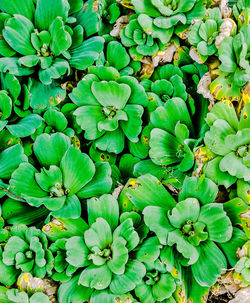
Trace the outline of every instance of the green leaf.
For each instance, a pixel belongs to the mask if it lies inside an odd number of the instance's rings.
[[[205,242],[200,244],[197,248],[199,252],[199,258],[197,262],[191,266],[192,272],[196,281],[202,286],[206,287],[206,286],[210,287],[216,282],[221,273],[223,273],[227,267],[227,263],[226,259],[223,254],[217,246],[212,241],[208,240]]]
[[[152,286],[152,293],[155,300],[162,301],[162,300],[170,298],[176,289],[176,284],[174,278],[169,274],[161,274],[160,279],[157,283]]]
[[[229,217],[231,222],[232,222],[233,226],[240,225],[241,225],[241,216],[242,214],[247,212],[248,210],[248,204],[245,203],[248,201],[244,201],[237,197],[227,202],[224,202],[223,204],[223,208],[226,212],[227,216]],[[250,186],[250,184],[248,183],[246,184],[247,188],[245,189],[249,190]],[[239,185],[239,180],[238,182],[238,187]]]
[[[127,262],[129,257],[128,254],[128,250],[126,247],[126,240],[125,240],[121,237],[115,238],[111,246],[112,256],[111,260],[107,262],[107,264],[112,273],[119,275],[123,274],[125,270],[125,266]]]
[[[16,255],[16,254],[20,252],[24,252],[29,249],[29,247],[27,243],[21,238],[17,236],[12,236],[8,241],[5,246],[2,259],[5,264],[9,266],[14,265],[15,265],[16,259],[15,261]]]
[[[72,279],[66,282],[63,282],[60,286],[58,290],[58,297],[60,302],[62,303],[66,303],[70,302],[75,303],[83,303],[87,301],[90,297],[90,296],[93,291],[92,289],[78,284],[79,276],[81,275],[78,274],[74,275]]]
[[[76,195],[72,195],[74,196],[67,197],[65,202],[61,208],[55,211],[53,211],[52,215],[55,217],[63,218],[67,219],[72,218],[76,219],[80,217],[81,213],[81,204],[79,200]],[[66,196],[62,197],[60,198],[66,198],[64,197]]]
[[[218,189],[215,183],[210,180],[211,179],[205,178],[186,177],[183,184],[182,189],[179,196],[179,201],[185,200],[187,198],[196,198],[203,205],[214,202],[215,199],[218,193]]]
[[[0,109],[2,114],[1,119],[2,120],[8,119],[10,117],[12,110],[12,100],[8,95],[6,91],[0,91]]]
[[[65,99],[66,93],[66,91],[61,88],[57,83],[54,83],[50,85],[45,85],[43,84],[39,81],[30,78],[30,82],[28,86],[29,91],[30,95],[30,106],[34,109],[44,109],[50,106],[52,106],[56,105]]]
[[[178,121],[180,121],[180,123],[185,124],[188,128],[190,132],[191,137],[194,133],[192,124],[186,103],[181,98],[175,97],[176,98],[169,99],[164,106],[159,107],[152,113],[151,118],[151,122],[153,123],[154,127],[162,129],[169,132],[173,134],[173,132]],[[175,113],[175,115],[172,114]]]
[[[13,266],[9,266],[5,265],[2,261],[2,250],[0,250],[0,282],[5,285],[8,286],[10,286],[14,284],[15,283],[20,272],[14,267]]]
[[[62,171],[63,175],[63,182],[65,189],[69,191],[69,196],[71,196],[78,192],[79,190],[93,178],[95,171],[95,167],[92,161],[87,154],[84,154],[79,150],[71,146],[66,152],[60,163],[60,167]]]
[[[124,109],[124,110],[127,114],[128,118],[128,121],[121,121],[121,127],[124,133],[129,140],[135,143],[139,141],[138,136],[140,133],[142,129],[142,122],[141,118],[143,114],[144,109],[141,105],[129,104],[127,104]]]
[[[79,283],[84,286],[94,288],[100,290],[107,288],[110,284],[112,277],[112,273],[106,264],[99,266],[92,265],[83,270],[81,274],[79,279]]]
[[[149,154],[151,159],[155,164],[163,166],[167,166],[173,164],[181,162],[181,158],[177,157],[178,152],[180,144],[176,137],[169,133],[164,130],[158,128],[154,128],[151,132],[150,136],[151,136],[149,143],[150,147]]]
[[[188,265],[195,264],[199,258],[199,252],[198,248],[189,243],[189,242],[186,238],[181,232],[182,231],[175,229],[177,230],[170,231],[168,235],[168,237],[167,244],[171,246],[176,245],[176,248],[179,253],[183,255],[184,258],[188,259]]]
[[[24,155],[24,151],[22,146],[19,144],[17,144],[13,146],[6,149],[0,153],[0,178],[6,179],[10,178],[15,169],[17,169],[20,164],[24,162],[28,162],[28,159],[26,155]]]
[[[69,95],[70,99],[78,106],[87,105],[95,106],[99,106],[99,103],[96,99],[92,93],[91,88],[92,83],[95,81],[99,81],[98,77],[96,75],[92,74],[88,74],[80,81],[79,81],[77,85]]]
[[[126,246],[129,252],[133,250],[139,243],[140,239],[138,234],[135,230],[134,225],[133,227],[133,222],[131,218],[128,218],[117,227],[113,233],[113,240],[114,240],[121,237],[127,241]]]
[[[102,37],[93,37],[87,40],[86,40],[80,45],[69,50],[71,57],[69,60],[70,66],[75,68],[78,69],[83,70],[87,68],[92,65],[99,56],[102,50],[103,50],[104,40]]]
[[[213,241],[224,243],[230,240],[232,236],[232,230],[233,230],[231,221],[230,220],[226,213],[223,209],[223,204],[213,203],[212,204],[208,204],[201,207],[200,215],[198,219],[199,222],[204,222],[202,223],[206,224],[206,229],[209,235],[209,239]]]
[[[84,130],[85,130],[85,138],[89,140],[94,140],[98,138],[102,135],[103,135],[104,131],[99,131],[97,126],[99,121],[104,121],[105,117],[102,112],[102,107],[100,106],[94,106],[90,105],[92,106],[82,106],[78,108],[74,111],[74,115],[76,116],[76,120],[80,127]]]
[[[24,138],[22,137],[27,137],[35,133],[36,129],[40,127],[42,125],[42,121],[43,121],[42,117],[36,114],[31,114],[21,119],[18,123],[11,125],[7,125],[6,127],[13,136]]]
[[[1,0],[0,7],[1,10],[6,13],[9,14],[13,15],[16,14],[22,15],[31,20],[33,19],[33,15],[35,10],[35,6],[34,5],[33,0],[25,0],[21,2],[18,0],[14,0],[10,2],[11,1],[5,0]]]
[[[89,251],[82,238],[77,236],[75,236],[66,240],[66,261],[70,264],[75,267],[83,267],[89,264],[88,257]]]
[[[240,179],[244,179],[246,181],[250,181],[250,168],[246,165],[244,163],[242,158],[236,156],[235,152],[232,152],[230,153],[224,157],[222,159],[219,164],[219,167],[222,172],[226,172],[230,174],[231,176],[236,177]],[[230,162],[230,166],[229,164]]]
[[[224,185],[227,188],[231,186],[232,184],[236,182],[237,178],[234,176],[232,176],[226,172],[222,172],[220,169],[220,163],[223,158],[224,157],[217,157],[209,161],[205,167],[205,175],[213,181],[220,185]]]
[[[241,230],[235,227],[234,226],[231,239],[227,242],[223,243],[219,243],[219,246],[224,253],[228,260],[229,263],[233,268],[238,261],[237,254],[237,249],[238,251],[239,247],[242,247],[247,240],[246,234]]]
[[[107,132],[100,138],[96,140],[95,145],[95,146],[101,150],[107,151],[111,153],[115,153],[118,154],[122,152],[124,148],[124,135],[120,128],[119,128],[116,130],[111,132]]]
[[[62,185],[62,173],[60,169],[56,166],[52,165],[52,167],[51,165],[47,171],[45,168],[42,168],[40,173],[35,173],[35,178],[39,186],[45,191],[50,192],[50,189],[53,185],[54,187],[56,183],[60,183],[58,184]]]
[[[125,84],[119,84],[115,82],[111,81],[109,82],[95,82],[93,83],[91,88],[93,93],[95,97],[103,107],[113,106],[114,107],[118,109],[123,109],[125,106],[130,96],[131,92],[131,90],[129,86]]]
[[[107,163],[102,162],[99,162],[95,163],[95,174],[91,181],[84,186],[77,194],[79,198],[84,199],[82,198],[87,198],[99,196],[106,193],[109,193],[111,189],[113,182],[111,176],[111,168],[109,164]]]
[[[138,283],[139,283],[146,273],[146,271],[145,266],[141,263],[137,261],[129,261],[126,266],[126,268],[124,274],[118,275],[114,275],[114,276],[110,285],[110,288],[111,292],[119,294],[124,294],[134,289]]]
[[[53,109],[50,109],[46,111],[43,117],[47,125],[51,126],[52,127],[57,131],[61,132],[65,130],[67,126],[68,122],[64,114],[58,111]]]
[[[172,209],[176,204],[176,202],[164,187],[157,178],[149,174],[146,174],[136,179],[136,181],[132,181],[128,186],[126,193],[128,197],[138,209],[142,211],[146,206],[158,206],[163,208],[166,210]]]
[[[161,248],[163,247],[160,243],[157,237],[150,237],[143,242],[136,254],[136,257],[138,261],[146,263],[152,263],[159,257]]]
[[[113,230],[117,227],[119,218],[119,208],[117,200],[111,195],[103,195],[98,199],[96,198],[92,198],[87,200],[88,217],[89,224],[90,226],[95,222],[98,217],[100,217],[104,219],[108,222],[111,229]]]
[[[50,26],[49,30],[51,35],[51,38],[50,49],[54,54],[56,57],[60,55],[65,51],[68,50],[72,43],[72,39],[70,34],[66,31],[64,23],[62,18],[60,17],[56,17]]]
[[[13,191],[18,195],[20,196],[37,197],[39,198],[47,196],[47,193],[42,190],[41,189],[37,184],[35,180],[35,175],[38,171],[29,163],[22,163],[14,172],[11,177],[10,182],[11,191]]]
[[[102,218],[97,218],[96,222],[92,224],[90,229],[86,231],[85,230],[84,236],[85,242],[89,249],[92,249],[93,247],[97,247],[102,250],[103,249],[105,249],[108,245],[112,243],[112,232],[110,227],[106,220]]]
[[[177,204],[168,214],[168,218],[172,226],[176,228],[180,228],[188,221],[196,222],[199,216],[200,212],[200,206],[199,201],[195,198],[188,198],[178,203]]]
[[[33,47],[30,41],[31,34],[34,30],[34,27],[31,21],[25,17],[21,15],[15,15],[15,17],[8,19],[3,30],[3,36],[4,38],[11,47],[16,51],[22,55],[33,55],[37,52],[36,51]]]
[[[66,152],[70,146],[70,140],[68,137],[61,133],[56,133],[51,135],[45,134],[43,134],[37,137],[34,144],[33,149],[36,156],[41,166],[48,167],[51,165],[54,165],[59,166],[61,160]]]
[[[173,230],[174,228],[169,222],[166,210],[163,208],[155,206],[147,206],[143,211],[144,219],[145,223],[149,228],[152,231],[156,234],[161,244],[166,245],[169,232]]]
[[[48,68],[39,70],[39,79],[43,84],[48,85],[52,84],[53,83],[53,79],[57,79],[66,74],[66,71],[68,75],[70,71],[70,67],[69,64],[66,60],[58,58],[56,58],[53,62]]]
[[[120,70],[124,68],[129,64],[130,60],[130,58],[126,51],[126,50],[119,42],[115,41],[112,41],[108,44],[107,49],[107,60],[111,66],[115,67],[118,70]]]
[[[44,30],[48,30],[50,26],[53,22],[56,17],[61,17],[65,23],[68,16],[68,14],[70,7],[68,1],[64,0],[56,0],[53,2],[53,6],[51,6],[50,0],[37,0],[37,2],[35,14],[35,21],[36,29],[37,27],[40,31]]]
[[[219,67],[222,72],[231,73],[235,72],[237,66],[234,53],[233,46],[233,37],[229,36],[231,37],[226,37],[222,42],[220,46],[218,51],[219,55],[219,58],[221,62],[221,64]]]

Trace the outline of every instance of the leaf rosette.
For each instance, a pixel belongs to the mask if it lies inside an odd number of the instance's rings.
[[[204,62],[206,61],[208,57],[217,53],[217,48],[215,44],[216,37],[220,34],[220,27],[223,21],[220,10],[219,8],[208,9],[208,16],[204,17],[204,21],[199,21],[192,25],[188,36],[188,40],[191,45],[195,46],[198,52],[201,56],[201,61]]]
[[[189,139],[189,133],[192,137],[194,134],[193,126],[187,106],[184,100],[178,97],[167,100],[164,106],[159,106],[151,115],[151,120],[153,127],[150,136],[149,147],[150,145],[149,156],[153,162],[158,165],[167,166],[179,164],[179,169],[182,171],[188,171],[194,165],[194,156],[192,150],[196,140],[192,139]]]
[[[250,105],[246,104],[241,113],[239,119],[232,104],[219,102],[215,105],[207,116],[207,122],[211,128],[205,135],[205,143],[214,154],[213,158],[208,163],[205,169],[205,175],[218,184],[228,187],[235,183],[239,179],[246,182],[250,182]]]
[[[170,39],[176,27],[181,29],[182,31],[191,24],[193,19],[200,19],[205,16],[207,0],[192,0],[188,1],[184,0],[131,0],[134,6],[137,13],[144,14],[148,19],[148,23],[152,24],[153,31],[156,32],[156,35],[167,37],[168,35],[168,40]]]
[[[125,136],[129,141],[138,142],[138,137],[142,128],[142,116],[146,105],[148,101],[144,88],[140,85],[136,79],[129,76],[120,76],[119,72],[114,67],[96,67],[92,66],[89,70],[87,75],[79,82],[77,86],[70,95],[71,100],[78,106],[74,113],[77,122],[85,132],[84,135],[87,140],[95,140],[95,147],[101,150],[117,154],[123,151],[125,143]]]
[[[2,261],[6,266],[10,266],[15,267],[16,271],[23,272],[28,272],[35,275],[36,277],[41,278],[45,277],[46,274],[50,274],[53,267],[53,257],[52,253],[48,249],[48,241],[46,235],[40,230],[34,227],[28,227],[22,224],[16,224],[11,230],[11,236],[8,240],[4,247],[2,255]]]
[[[217,186],[210,179],[198,179],[194,177],[186,177],[180,194],[178,204],[156,178],[149,174],[139,177],[136,181],[134,187],[127,190],[128,197],[137,208],[142,211],[146,225],[156,234],[161,244],[165,245],[169,248],[169,252],[165,256],[166,262],[171,259],[171,255],[176,256],[175,260],[183,267],[191,266],[192,275],[199,285],[205,287],[213,285],[219,276],[227,266],[227,261],[225,254],[229,261],[230,265],[234,266],[237,260],[235,255],[238,245],[243,242],[245,237],[243,232],[237,228],[233,228],[232,223],[235,219],[224,210],[222,204],[213,202],[218,192]],[[232,201],[231,206],[226,205],[226,209],[230,212],[233,203]]]
[[[67,0],[56,0],[52,6],[49,0],[39,0],[35,3],[31,0],[24,0],[20,6],[19,0],[14,0],[11,4],[7,1],[2,1],[0,5],[1,12],[0,15],[0,28],[2,37],[1,41],[0,60],[0,69],[5,72],[20,76],[29,75],[33,74],[38,66],[38,76],[40,81],[47,85],[51,84],[53,80],[70,73],[72,68],[83,70],[92,64],[98,57],[103,48],[104,41],[102,37],[93,37],[87,40],[83,41],[84,27],[80,24],[76,24],[77,19],[72,14],[80,10],[82,5],[78,0],[75,4]]]
[[[112,195],[102,195],[99,199],[95,198],[87,200],[88,212],[88,217],[90,228],[84,232],[84,239],[80,237],[74,237],[67,239],[66,245],[67,253],[67,262],[73,266],[78,267],[86,267],[82,270],[78,283],[85,287],[91,288],[94,295],[103,290],[109,290],[111,298],[115,294],[125,294],[135,288],[145,274],[145,266],[140,262],[133,258],[133,251],[138,246],[140,239],[138,234],[135,229],[131,218],[124,218],[119,224],[119,208],[117,200]]]
[[[10,191],[23,199],[32,206],[38,207],[44,205],[47,209],[51,211],[53,216],[57,216],[61,218],[78,218],[81,213],[81,204],[79,198],[83,199],[109,192],[112,184],[110,167],[108,163],[93,163],[89,156],[72,146],[68,137],[62,133],[56,133],[51,135],[47,134],[43,134],[37,137],[33,147],[34,153],[39,164],[42,170],[38,171],[31,163],[22,163],[11,176],[10,185]]]

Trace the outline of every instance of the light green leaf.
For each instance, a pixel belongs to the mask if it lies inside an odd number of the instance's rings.
[[[128,250],[126,247],[126,240],[125,240],[121,237],[115,238],[111,246],[112,256],[111,260],[107,262],[107,264],[112,273],[119,275],[123,274],[125,270],[125,266],[127,262],[129,257],[128,254]]]
[[[33,148],[35,154],[40,164],[45,167],[49,167],[50,165],[54,165],[59,166],[61,160],[66,152],[70,146],[70,140],[67,136],[62,133],[56,133],[51,135],[45,134],[39,135],[36,139]]]
[[[52,7],[50,0],[37,0],[37,2],[35,14],[35,24],[37,28],[41,31],[42,30],[48,30],[50,26],[53,22],[56,17],[62,17],[63,21],[65,22],[68,16],[68,12],[70,8],[69,4],[67,0],[54,0],[53,5]]]
[[[128,121],[121,121],[121,127],[124,133],[129,140],[135,143],[139,141],[138,136],[140,133],[142,129],[142,122],[141,118],[143,114],[144,109],[141,105],[129,104],[127,104],[124,109],[124,110],[127,114],[128,118]]]
[[[100,138],[96,140],[95,145],[95,146],[101,150],[108,151],[108,152],[118,154],[122,152],[123,151],[125,142],[123,141],[125,140],[124,135],[120,128],[119,128],[116,130],[111,132],[107,132]]]
[[[22,137],[27,137],[35,133],[36,129],[40,127],[42,125],[42,121],[43,121],[42,117],[36,114],[31,114],[21,119],[18,123],[11,125],[7,125],[6,127],[13,136],[24,138]]]
[[[111,229],[113,230],[117,227],[119,218],[119,208],[117,200],[111,195],[103,195],[98,199],[96,198],[92,198],[87,200],[88,217],[89,224],[90,226],[95,222],[98,217],[100,217],[104,219],[108,222]]]
[[[216,203],[212,203],[202,206],[201,208],[200,217],[199,215],[198,221],[203,223],[206,224],[206,229],[209,235],[209,239],[213,241],[224,243],[230,240],[232,236],[232,224],[229,218],[226,213],[223,209],[223,205],[221,204]]]
[[[115,67],[118,70],[120,70],[124,68],[129,64],[130,60],[130,58],[126,51],[126,50],[119,42],[115,41],[112,41],[108,44],[107,49],[107,60],[111,66]]]
[[[124,294],[128,292],[133,290],[136,286],[139,283],[146,273],[146,271],[145,266],[141,263],[137,261],[129,261],[126,266],[126,268],[124,274],[118,275],[114,275],[114,276],[110,285],[110,288],[111,292],[119,294]]]
[[[82,198],[87,198],[99,196],[106,193],[109,193],[111,189],[113,182],[111,176],[111,168],[109,164],[110,163],[98,162],[94,164],[96,169],[95,174],[91,181],[84,186],[77,194],[79,198],[84,199]]]
[[[33,15],[35,10],[35,6],[34,5],[33,0],[25,0],[21,2],[19,1],[21,0],[12,0],[11,2],[7,0],[1,0],[0,7],[1,10],[6,13],[11,15],[18,14],[22,15],[31,20],[33,19]]]
[[[152,263],[159,257],[161,248],[163,247],[160,243],[157,237],[150,237],[143,242],[136,254],[136,257],[138,261],[146,263]]]
[[[169,222],[166,210],[163,208],[155,206],[147,206],[143,211],[144,219],[145,223],[149,228],[152,231],[156,234],[161,244],[166,245],[169,232],[173,230],[174,228]]]
[[[199,258],[199,252],[196,247],[189,243],[189,242],[186,238],[181,232],[182,231],[175,229],[177,230],[171,231],[170,230],[168,237],[167,244],[171,246],[176,245],[176,248],[178,252],[182,254],[184,258],[188,259],[188,265],[195,264]]]
[[[206,287],[207,286],[212,286],[217,280],[221,273],[223,273],[227,267],[227,262],[225,257],[218,247],[211,241],[209,240],[201,244],[197,248],[199,254],[199,258],[197,262],[191,266],[192,272],[196,281],[202,286]]]
[[[112,106],[117,109],[123,109],[125,106],[130,96],[131,92],[131,90],[129,86],[125,84],[119,84],[113,81],[107,82],[101,81],[103,82],[93,82],[92,86],[91,87],[93,93],[95,97],[103,107],[107,107]]]
[[[107,288],[110,284],[112,277],[112,273],[106,264],[99,266],[92,265],[83,270],[81,274],[79,279],[79,283],[84,286],[94,288],[100,290]]]
[[[92,224],[90,229],[86,231],[85,230],[84,236],[85,242],[89,249],[92,249],[93,247],[97,247],[102,250],[103,249],[105,249],[108,245],[112,243],[112,232],[110,227],[106,220],[102,218],[97,218],[96,222]]]
[[[196,222],[199,216],[200,212],[200,206],[199,201],[195,198],[188,198],[178,203],[177,204],[168,214],[168,218],[172,226],[176,228],[180,228],[188,221]]]
[[[92,161],[87,154],[84,154],[79,150],[71,146],[66,152],[60,163],[60,167],[62,171],[63,175],[63,182],[65,189],[69,191],[69,196],[71,196],[78,192],[79,190],[93,178],[95,171],[95,167]]]
[[[65,51],[68,50],[72,43],[72,39],[70,34],[66,31],[64,23],[62,18],[60,17],[56,17],[51,25],[49,29],[51,36],[50,50],[53,52],[56,57],[60,55]]]
[[[31,21],[25,17],[21,15],[15,15],[14,17],[7,20],[5,27],[3,30],[3,36],[4,38],[11,47],[16,51],[22,55],[33,55],[37,52],[36,51],[33,47],[30,40],[31,35],[32,31],[33,33],[34,27]]]
[[[86,40],[80,45],[76,47],[70,49],[69,53],[70,53],[71,57],[69,60],[70,65],[75,68],[78,69],[83,70],[87,68],[92,65],[99,56],[101,52],[103,49],[104,43],[104,39],[101,37],[93,37],[87,40]]]
[[[17,195],[22,196],[37,197],[39,198],[47,196],[47,193],[42,190],[41,189],[37,184],[35,180],[35,175],[38,171],[29,163],[22,163],[14,172],[11,177],[10,182],[11,191],[15,192]]]
[[[133,227],[133,222],[131,218],[128,218],[117,227],[113,233],[113,240],[114,240],[121,237],[127,241],[126,246],[128,249],[128,251],[132,251],[139,243],[140,239],[138,234],[135,230],[134,225]]]
[[[20,164],[24,162],[28,162],[28,159],[26,155],[24,155],[24,151],[22,146],[19,144],[17,144],[13,146],[6,149],[0,153],[0,178],[7,179],[9,179],[14,171]]]
[[[214,202],[215,199],[218,193],[218,189],[215,183],[210,180],[211,179],[205,178],[186,177],[183,184],[182,189],[179,196],[179,201],[185,200],[187,198],[196,198],[203,205]]]
[[[128,185],[128,190],[127,188],[126,194],[128,197],[138,209],[142,211],[146,206],[158,206],[167,210],[171,209],[176,206],[176,202],[164,187],[157,178],[149,174],[146,174],[136,179],[136,181],[132,181],[132,183]]]
[[[227,188],[231,186],[232,184],[236,182],[237,178],[234,176],[232,176],[226,172],[222,172],[220,169],[220,163],[223,158],[224,157],[217,157],[209,161],[205,167],[205,173],[206,177],[210,178],[211,180],[220,185],[224,185]]]
[[[67,197],[65,202],[61,208],[55,211],[53,211],[52,215],[55,217],[63,218],[67,219],[71,218],[76,219],[80,217],[81,213],[81,204],[79,200],[76,195],[72,195],[74,196]],[[66,198],[64,197],[66,196],[62,197],[60,198]]]
[[[75,237],[68,238],[66,241],[66,261],[70,264],[75,267],[83,267],[89,264],[88,257],[89,251],[82,238],[77,236],[73,236]]]

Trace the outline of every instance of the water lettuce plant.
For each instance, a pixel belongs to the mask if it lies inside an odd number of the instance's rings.
[[[232,241],[233,231],[233,225],[227,213],[223,208],[223,204],[213,203],[218,191],[217,186],[209,179],[198,179],[194,177],[186,177],[179,198],[178,204],[173,198],[154,176],[148,174],[138,178],[132,187],[127,189],[127,196],[138,209],[142,211],[145,223],[156,235],[162,245],[166,245],[172,247],[178,257],[178,262],[183,266],[191,266],[192,275],[199,285],[204,287],[213,285],[218,277],[227,266],[227,261],[224,255],[230,256],[229,249],[234,250],[234,241]],[[151,193],[151,190],[157,191],[157,196]],[[236,231],[244,237],[244,233],[240,230]],[[243,244],[245,240],[241,240]]]
[[[77,20],[71,15],[76,10],[71,1],[57,0],[52,7],[49,1],[45,0],[39,0],[35,3],[29,0],[25,0],[22,7],[16,0],[11,5],[6,1],[2,1],[0,7],[1,11],[1,37],[2,35],[0,55],[4,57],[0,59],[0,70],[19,76],[34,74],[38,65],[38,76],[40,81],[45,84],[51,84],[53,80],[70,73],[72,68],[83,70],[94,63],[102,49],[104,40],[100,37],[94,37],[88,40],[83,41],[83,27],[79,24],[74,24]]]
[[[118,71],[114,68],[110,67],[90,67],[88,73],[73,91],[70,95],[71,100],[78,106],[74,113],[76,116],[77,122],[85,132],[84,137],[89,140],[95,140],[95,147],[108,152],[119,153],[123,151],[125,142],[125,137],[132,142],[138,142],[138,135],[140,134],[142,122],[141,118],[144,111],[144,107],[147,103],[147,98],[144,89],[135,78],[127,76],[120,76]]]
[[[10,185],[10,189],[13,193],[21,198],[31,205],[37,207],[44,205],[47,209],[51,211],[54,216],[58,216],[64,218],[76,218],[80,216],[81,212],[81,204],[79,198],[87,198],[93,195],[105,193],[110,190],[112,183],[110,176],[110,168],[108,164],[102,163],[94,165],[89,156],[72,146],[68,137],[62,133],[56,133],[51,135],[43,134],[37,137],[33,147],[36,158],[40,165],[40,170],[38,170],[30,163],[22,163],[11,176]],[[95,187],[94,183],[98,184],[98,187]],[[23,178],[24,174],[27,177]],[[80,166],[81,170],[78,169]]]
[[[239,179],[249,182],[250,180],[249,146],[250,142],[250,124],[249,115],[250,109],[249,104],[246,104],[239,118],[238,118],[234,108],[230,103],[217,103],[207,116],[207,122],[210,126],[210,130],[205,135],[204,141],[213,154],[210,161],[208,161],[205,171],[206,176],[218,184],[222,184],[226,187],[229,187]]]

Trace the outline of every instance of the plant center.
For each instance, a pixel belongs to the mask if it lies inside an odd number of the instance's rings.
[[[156,269],[155,271],[152,271],[148,272],[144,278],[144,280],[146,284],[151,286],[157,283],[160,279],[160,271],[159,273]]]
[[[113,119],[111,118],[115,117],[117,110],[115,107],[109,106],[110,107],[105,107],[102,109],[102,113],[106,116],[107,119]]]

